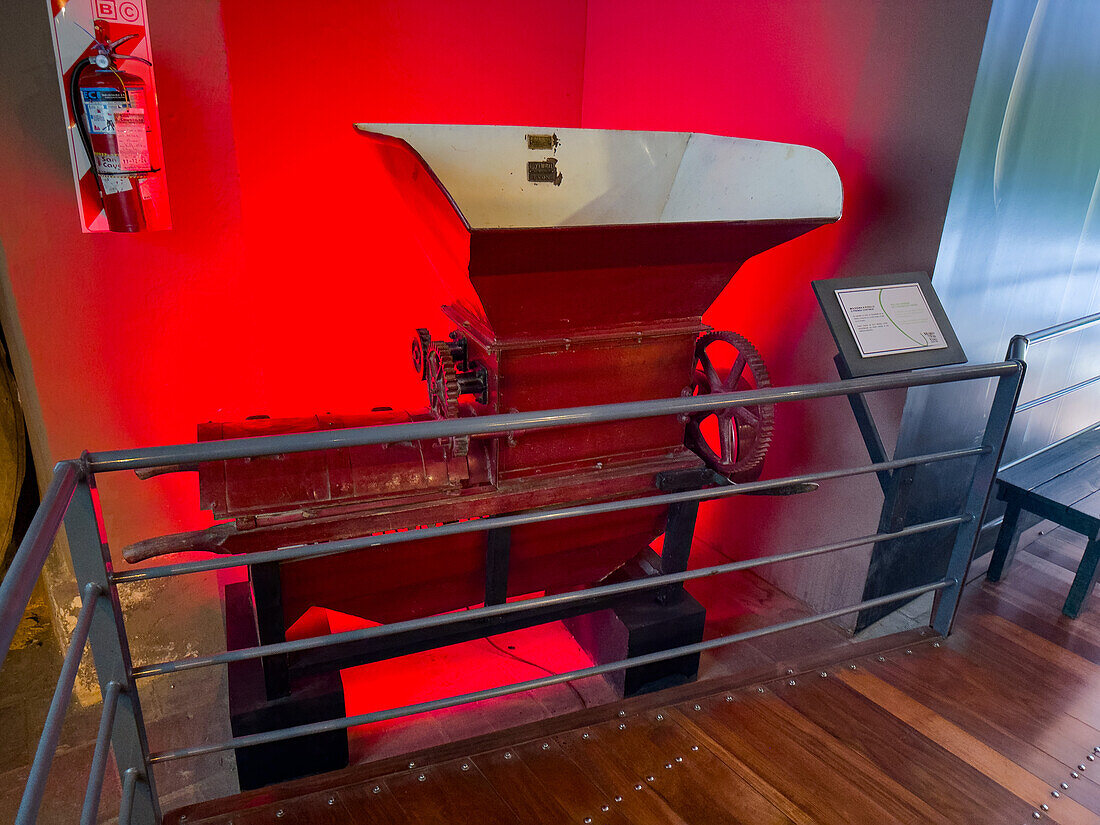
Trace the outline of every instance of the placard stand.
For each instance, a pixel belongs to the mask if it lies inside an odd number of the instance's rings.
[[[838,349],[834,362],[840,379],[963,363],[967,359],[926,273],[905,273],[813,281],[812,285]],[[892,532],[902,528],[915,475],[913,466],[892,471],[883,470],[876,473],[884,498],[877,532]],[[866,397],[859,392],[847,396],[871,461],[877,463],[890,460]],[[859,614],[854,631],[858,632],[880,618],[880,612]],[[872,554],[881,550],[878,544]]]

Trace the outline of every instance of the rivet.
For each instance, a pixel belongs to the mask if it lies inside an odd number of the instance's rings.
[[[626,727],[625,723],[620,723],[618,727],[619,727],[619,730],[624,730],[627,728]]]
[[[593,821],[592,817],[587,817],[582,821],[586,824],[584,825],[589,825]]]
[[[1064,790],[1068,790],[1069,786],[1068,783],[1060,783],[1060,787]]]
[[[589,734],[586,732],[582,734],[582,739],[586,739],[586,741],[589,737]]]
[[[658,713],[656,716],[656,720],[659,721],[663,721],[664,718],[662,714]]]
[[[504,755],[504,759],[508,760],[512,759],[512,753],[507,751]]]
[[[761,694],[765,693],[765,688],[763,687],[758,687],[757,690],[757,692]]]
[[[695,704],[694,706],[694,710],[697,711],[701,711],[701,707],[699,704]]]
[[[905,651],[906,655],[912,655],[912,650],[910,649],[908,649]]]
[[[1039,819],[1041,818],[1041,814],[1037,811],[1034,811],[1032,815],[1034,819]]]
[[[671,769],[673,766],[673,764],[671,763],[666,763],[665,768],[667,769]]]
[[[408,769],[412,769],[416,766],[415,762],[409,762],[408,765]]]
[[[652,782],[656,779],[651,775],[646,777],[646,781],[648,782]]]
[[[934,648],[938,648],[941,646],[940,642],[934,642],[933,645]]]
[[[880,662],[884,662],[886,661],[885,657],[881,656],[880,656],[876,659]]]
[[[826,671],[823,671],[819,674],[821,678],[827,678],[828,675]]]
[[[793,675],[795,671],[793,669],[789,668],[786,670],[786,674],[789,675]]]
[[[1055,798],[1060,798],[1060,793],[1056,790],[1052,791],[1051,792],[1051,796]]]
[[[854,664],[850,664],[849,667],[849,669],[854,671],[857,670],[857,666]]]
[[[643,787],[641,784],[637,784],[633,788],[637,791],[641,791]]]
[[[724,698],[726,702],[732,702],[734,698],[732,695],[728,695]]]
[[[278,809],[275,814],[277,818],[283,818],[285,815],[285,811],[282,809]]]
[[[335,797],[330,796],[327,801],[327,804],[331,806],[335,805],[336,801]]]
[[[1091,753],[1087,755],[1087,759],[1090,761],[1094,761],[1095,760],[1095,756]]]
[[[789,686],[796,686],[796,684],[797,684],[795,680],[790,680],[788,683]]]
[[[544,742],[542,745],[542,749],[544,750],[548,750],[550,746],[548,742]]]
[[[1071,771],[1071,777],[1076,779],[1079,778],[1079,774],[1075,771]]]
[[[1079,772],[1080,771],[1085,771],[1086,769],[1086,765],[1082,764],[1081,763],[1078,767]]]
[[[614,797],[614,802],[618,803],[622,801],[622,796],[618,795]]]
[[[1094,753],[1100,754],[1100,746],[1097,746],[1093,748]]]
[[[697,745],[694,745],[690,747],[693,752],[697,752],[699,750],[699,746]]]
[[[1049,805],[1045,803],[1044,803],[1039,807],[1044,811],[1049,811]]]
[[[421,773],[418,777],[418,781],[422,782],[426,781],[426,775]]]
[[[621,718],[626,716],[626,711],[624,710],[620,710],[617,715]]]
[[[678,763],[682,763],[683,761],[683,757],[681,756],[677,756],[674,761]]]
[[[372,793],[377,794],[381,792],[381,790],[380,786],[375,785],[372,789]]]
[[[461,770],[464,771],[468,771],[470,766],[469,767],[469,763],[463,763],[461,766]],[[511,758],[507,754],[505,758]]]
[[[607,812],[610,810],[609,806],[605,805],[600,807],[602,812]]]

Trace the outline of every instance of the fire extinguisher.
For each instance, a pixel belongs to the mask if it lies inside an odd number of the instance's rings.
[[[145,87],[141,78],[118,68],[117,63],[122,60],[137,60],[151,66],[149,61],[137,56],[116,54],[118,46],[137,35],[131,34],[114,41],[96,40],[97,54],[83,59],[74,66],[70,81],[70,92],[76,127],[93,169],[110,231],[135,232],[143,230],[146,224],[142,206],[141,183],[147,176],[159,171],[151,166],[150,146]]]

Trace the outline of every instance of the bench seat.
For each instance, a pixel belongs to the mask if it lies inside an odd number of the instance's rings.
[[[998,498],[1006,502],[1007,507],[987,575],[988,580],[996,581],[1001,578],[1015,548],[1017,524],[1020,513],[1026,511],[1056,523],[1085,537],[1087,545],[1062,611],[1068,617],[1077,618],[1086,597],[1094,585],[1100,554],[1100,423],[1093,426],[1014,465],[997,475]]]

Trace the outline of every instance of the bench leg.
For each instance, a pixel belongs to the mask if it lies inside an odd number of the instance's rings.
[[[1014,500],[1010,500],[1003,518],[987,573],[987,581],[996,582],[1000,580],[1006,567],[1014,553],[1017,539],[1016,534],[1018,520],[1021,510],[1019,503]]]
[[[1100,556],[1100,537],[1093,536],[1088,543],[1062,611],[1068,618],[1077,618],[1082,609],[1083,603],[1093,585]]]

